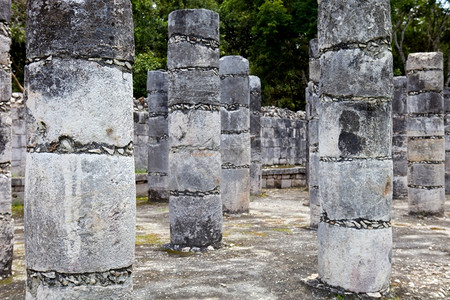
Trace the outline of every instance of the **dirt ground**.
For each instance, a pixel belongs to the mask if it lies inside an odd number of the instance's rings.
[[[309,209],[307,205],[308,192],[301,189],[264,190],[264,196],[252,198],[250,214],[224,217],[224,247],[204,253],[175,253],[164,250],[162,245],[169,242],[168,205],[163,203],[149,203],[144,199],[138,199],[137,219],[136,260],[134,267],[134,299],[352,299],[369,298],[365,295],[339,295],[335,292],[313,288],[304,283],[304,279],[317,273],[317,256],[316,231],[309,229]],[[407,214],[407,200],[394,200],[392,219],[394,238],[391,292],[382,299],[450,299],[450,198],[447,198],[446,216],[442,218],[432,217],[412,217]],[[23,218],[16,214],[13,277],[0,282],[0,299],[24,299],[25,272],[24,265]]]

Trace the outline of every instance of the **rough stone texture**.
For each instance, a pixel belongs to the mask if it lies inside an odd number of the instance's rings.
[[[220,59],[221,93],[221,119],[226,121],[222,121],[221,144],[222,166],[221,189],[223,212],[228,213],[239,213],[248,212],[250,197],[250,170],[251,156],[250,133],[250,97],[249,74],[249,64],[248,60],[240,56],[225,56]],[[234,117],[238,117],[240,120],[232,121]]]
[[[148,197],[149,201],[169,201],[169,188],[168,183],[169,164],[168,160],[169,156],[168,125],[168,98],[167,94],[168,88],[168,77],[166,72],[160,71],[149,71],[147,79],[148,105],[149,109],[148,128],[149,135],[148,144]]]
[[[11,100],[12,131],[12,151],[11,172],[13,177],[24,177],[25,173],[26,142],[26,129],[25,114],[26,116],[23,100],[23,95],[20,93],[13,93]],[[23,195],[21,198],[23,199]]]
[[[134,125],[134,131],[133,142],[134,152],[135,170],[138,172],[146,172],[148,169],[148,165],[149,151],[148,147],[149,139],[149,128],[148,123],[149,115],[147,111],[136,111],[136,109],[133,113]]]
[[[303,165],[306,163],[307,149],[306,145],[307,125],[306,117],[304,111],[293,112],[287,109],[283,109],[269,106],[261,108],[261,143],[262,163],[264,166],[281,165]]]
[[[250,75],[249,77],[250,97],[250,133],[251,153],[250,176],[250,195],[260,195],[262,192],[262,165],[261,142],[261,83],[259,77]]]
[[[110,1],[29,1],[27,9],[27,64],[25,72],[26,79],[27,147],[25,197],[25,246],[27,254],[27,299],[57,299],[78,297],[96,299],[105,298],[128,299],[132,288],[131,270],[127,280],[106,281],[103,285],[85,284],[81,287],[69,284],[62,288],[57,285],[46,283],[47,279],[39,281],[33,274],[55,272],[70,280],[81,273],[103,273],[131,267],[134,261],[135,213],[135,184],[133,150],[133,110],[131,66],[134,54],[131,4],[128,0]]]
[[[11,4],[10,0],[0,0],[0,279],[10,276],[13,257],[13,221],[11,217],[11,173],[12,151],[12,138],[11,99],[11,70],[9,54],[11,41],[11,35],[9,25]]]
[[[444,119],[445,139],[445,190],[446,194],[450,194],[450,87],[445,87],[444,90],[443,96],[444,100]]]
[[[320,103],[319,120],[319,153],[320,157],[319,180],[322,215],[318,227],[318,259],[319,279],[326,284],[355,292],[380,292],[388,289],[390,284],[392,240],[391,211],[393,175],[392,170],[392,126],[391,105],[393,88],[392,55],[390,49],[391,31],[389,0],[349,1],[328,0],[319,2],[318,40],[321,53],[320,62],[321,71],[319,94]]]
[[[418,213],[444,215],[445,193],[445,160],[444,115],[443,84],[443,54],[438,52],[414,53],[409,55],[406,68],[407,76],[407,130],[408,142],[407,146],[408,172],[407,170],[408,184],[409,212],[413,214]]]
[[[392,106],[392,115],[393,131],[392,144],[393,172],[394,176],[393,187],[393,198],[402,198],[407,196],[407,153],[406,118],[406,91],[407,81],[405,76],[398,76],[394,78],[394,90]]]
[[[211,11],[200,9],[174,11],[169,15],[168,70],[169,149],[169,194],[170,236],[172,245],[204,247],[219,244],[222,238],[222,205],[220,191],[221,170],[220,135],[221,130],[220,111],[219,40],[219,15]],[[186,48],[190,51],[185,55]]]
[[[320,77],[320,57],[318,49],[318,39],[312,39],[309,44],[309,77],[310,81],[306,90],[306,99],[307,103],[306,112],[306,116],[308,124],[308,178],[308,187],[310,198],[310,227],[317,228],[320,218],[321,211],[320,207],[319,190],[319,163],[320,159],[319,154],[319,113],[319,97],[318,93]]]
[[[299,187],[304,188],[307,186],[306,181],[306,168],[301,166],[291,167],[282,168],[278,167],[272,168],[262,168],[262,187],[268,189],[276,188],[281,189],[295,187]]]

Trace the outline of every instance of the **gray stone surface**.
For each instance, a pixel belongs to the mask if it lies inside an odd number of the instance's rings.
[[[427,53],[413,53],[409,55],[406,68],[407,74],[407,118],[406,123],[408,140],[407,144],[408,172],[408,196],[410,213],[415,214],[421,213],[443,215],[445,198],[445,136],[443,86],[443,55],[439,52],[431,52]]]
[[[237,213],[248,212],[250,197],[250,173],[251,155],[250,132],[250,96],[249,73],[249,64],[248,60],[240,56],[225,56],[220,59],[221,93],[221,118],[222,122],[221,143],[222,166],[221,189],[223,212],[228,213]]]
[[[250,133],[251,153],[250,176],[250,195],[260,195],[262,192],[262,165],[261,142],[261,83],[259,77],[250,75],[249,77],[250,99]]]
[[[318,36],[319,42],[321,74],[319,92],[320,103],[319,118],[319,153],[320,157],[319,186],[322,215],[318,227],[318,278],[328,285],[359,293],[381,292],[387,290],[390,284],[392,240],[391,213],[393,177],[392,146],[392,97],[393,89],[392,54],[390,49],[391,31],[389,0],[349,1],[328,0],[319,2]]]
[[[446,168],[445,177],[445,190],[446,194],[450,194],[450,89],[449,87],[445,87],[443,92],[444,108],[444,128],[445,134],[444,132],[445,138],[445,170]]]
[[[148,74],[147,84],[148,98],[147,97],[149,111],[148,126],[149,135],[148,144],[148,191],[149,201],[169,201],[169,195],[168,177],[169,167],[169,147],[168,102],[168,77],[166,72],[160,71],[149,71]]]
[[[217,13],[202,9],[173,11],[169,16],[168,69],[169,148],[169,210],[172,245],[204,247],[219,244],[222,238],[222,205],[220,193],[221,169],[220,136],[221,129],[220,112],[219,42],[219,17]],[[183,53],[188,48],[188,54]]]
[[[133,151],[133,108],[131,67],[134,59],[133,30],[131,4],[128,0],[110,1],[51,1],[28,1],[27,16],[27,60],[25,85],[27,120],[27,148],[25,194],[25,239],[27,279],[27,299],[104,298],[127,299],[131,292],[131,268],[134,261],[135,214],[136,196]],[[90,282],[80,282],[74,279],[85,273],[106,274],[112,278],[98,284]],[[120,269],[126,269],[128,281],[114,277]],[[68,282],[50,283],[55,271],[59,278],[67,278]],[[62,291],[60,283],[65,287]]]

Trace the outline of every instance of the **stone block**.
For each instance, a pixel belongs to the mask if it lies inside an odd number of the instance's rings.
[[[153,114],[167,114],[168,112],[168,103],[167,92],[163,92],[165,93],[152,93],[148,94],[147,100],[148,106],[148,111]]]
[[[413,163],[408,166],[408,185],[420,186],[431,187],[444,186],[445,182],[445,164],[443,163],[436,164],[422,163]]]
[[[376,292],[384,290],[389,288],[390,282],[392,251],[392,228],[379,229],[373,230],[361,230],[330,225],[326,223],[319,223],[318,230],[318,264],[319,278],[330,285],[342,287],[346,290],[359,293]]]
[[[169,142],[166,140],[162,140],[158,143],[152,144],[148,144],[148,164],[147,168],[149,172],[159,172],[168,173],[169,169],[168,167],[169,147]]]
[[[390,40],[391,32],[390,2],[387,0],[371,0],[362,2],[358,0],[340,1],[337,0],[333,1],[319,1],[318,29],[319,43],[319,50],[330,48],[337,45],[343,45],[357,43],[365,43],[380,39],[386,39]]]
[[[165,202],[169,200],[169,192],[168,188],[169,182],[169,177],[167,176],[155,175],[149,175],[148,178],[148,198],[150,202],[155,201],[155,202],[159,202],[161,201]]]
[[[164,116],[153,116],[155,117],[150,117],[147,122],[148,125],[145,126],[147,129],[148,136],[158,138],[169,134],[168,127],[168,118]],[[182,115],[182,112],[178,112],[181,113]]]
[[[450,194],[450,173],[446,172],[445,177],[445,194]]]
[[[74,273],[97,272],[131,266],[134,260],[135,198],[135,187],[134,164],[132,157],[86,154],[71,154],[27,153],[25,204],[25,214],[27,221],[25,225],[25,250],[27,254],[27,268],[38,271],[50,270],[65,273]]]
[[[392,67],[393,69],[392,55],[390,51],[380,51],[377,56],[372,56],[359,49],[345,49],[343,50],[325,52],[321,57],[321,69],[329,71],[321,73],[320,88],[320,94],[332,95],[338,97],[342,96],[371,97],[381,97],[392,98],[393,84]],[[369,3],[374,1],[365,1]]]
[[[281,182],[281,189],[289,188],[292,187],[292,180],[290,179],[282,179]]]
[[[201,70],[196,69],[192,70],[181,70],[173,72],[169,72],[169,88],[168,95],[169,107],[176,104],[195,104],[216,105],[220,105],[220,78],[215,70]]]
[[[42,58],[48,56],[52,56],[94,57],[134,61],[134,42],[132,12],[130,1],[57,1],[38,0],[30,2],[27,8],[27,58]],[[115,85],[110,85],[110,90],[115,91],[118,80]],[[56,75],[55,78],[60,78],[61,82],[66,81]]]
[[[428,92],[415,95],[409,95],[407,98],[408,105],[407,106],[407,112],[411,114],[424,114],[428,113],[435,114],[444,114],[444,107],[443,98],[441,94],[436,92]]]
[[[234,56],[225,56],[221,58],[220,59],[220,74],[221,76],[226,75],[243,75],[246,77],[240,77],[242,78],[246,78],[249,74],[249,61],[241,56],[236,56],[232,55]],[[247,83],[247,89],[249,89],[249,85]]]
[[[226,164],[229,163],[238,166],[250,165],[251,159],[250,141],[250,137],[248,133],[243,133],[241,134],[222,134],[221,136],[222,140],[221,145],[222,160],[222,164]]]
[[[158,71],[148,71],[147,76],[147,92],[168,92],[168,76],[167,72],[156,70]],[[158,97],[157,101],[149,101],[148,105],[149,111],[153,111],[161,106],[167,107],[167,96],[163,101],[164,97]]]
[[[199,148],[216,149],[220,147],[221,141],[220,132],[221,134],[220,111],[191,110],[184,112],[186,111],[177,110],[170,113],[169,116],[169,143],[172,148],[187,146],[195,148]]]
[[[269,188],[273,188],[277,187],[275,185],[275,179],[272,177],[266,179],[266,184],[265,188],[271,189]]]
[[[6,276],[5,277],[11,275],[11,270],[13,258],[13,243],[14,225],[12,219],[1,219],[0,222],[0,277]]]
[[[336,162],[320,162],[319,181],[320,191],[322,210],[327,213],[328,217],[333,220],[364,218],[362,219],[390,221],[390,216],[392,197],[393,165],[391,160],[377,160],[366,159],[359,160]]]
[[[406,72],[415,70],[420,71],[430,69],[443,69],[443,54],[439,52],[421,52],[417,53],[412,53],[408,55],[406,67]]]
[[[391,155],[391,137],[390,133],[392,129],[391,104],[387,103],[374,104],[361,101],[353,101],[351,102],[333,102],[322,105],[319,126],[320,136],[319,134],[320,155],[334,157],[385,157]]]
[[[2,4],[0,7],[0,22],[4,22],[9,23],[11,14],[11,0],[2,0]]]
[[[250,131],[251,135],[256,136],[259,138],[261,135],[261,130],[260,115],[253,114],[251,110],[250,111]]]
[[[27,80],[25,88],[28,95],[26,105],[29,115],[28,119],[29,144],[57,142],[60,137],[69,137],[82,144],[86,144],[94,142],[123,147],[129,144],[133,139],[133,105],[131,97],[132,93],[132,74],[123,72],[117,68],[102,66],[95,62],[78,59],[63,59],[54,57],[51,61],[42,61],[29,64],[25,69]],[[40,0],[35,2],[43,5]],[[100,41],[96,40],[96,44]]]
[[[1,190],[0,197],[0,214],[11,213],[11,175],[9,174],[4,174],[0,173],[0,192]]]
[[[450,134],[445,134],[444,138],[445,142],[445,149],[446,151],[450,151]]]
[[[404,115],[400,116],[396,115],[395,117],[393,114],[392,118],[393,134],[396,135],[402,134],[406,134],[406,116]]]
[[[222,203],[220,195],[209,195],[202,197],[180,196],[179,197],[171,196],[169,202],[169,214],[170,222],[171,244],[175,245],[205,247],[209,245],[214,245],[220,243],[222,238]]]
[[[421,137],[440,136],[444,136],[444,121],[442,117],[438,116],[412,116],[407,118],[406,122],[407,124],[407,133],[408,137]]]
[[[392,108],[393,114],[395,114],[402,115],[406,113],[407,104],[406,101],[407,96],[406,92],[407,80],[405,76],[395,76],[394,79],[394,92],[392,102]]]
[[[134,127],[134,134],[135,136],[139,136],[148,138],[149,134],[149,125],[145,124],[136,124],[135,122]],[[154,121],[153,123],[155,123]]]
[[[12,156],[12,138],[11,123],[11,119],[8,113],[2,112],[0,112],[0,163],[11,162]]]
[[[429,161],[434,162],[441,161],[445,161],[445,144],[444,139],[408,139],[407,154],[408,161],[413,162],[418,162]]]
[[[250,107],[251,111],[256,111],[260,112],[261,110],[261,83],[259,77],[251,75],[249,77],[249,88],[251,93],[253,93],[250,97]]]
[[[319,184],[319,176],[320,160],[319,153],[317,152],[309,152],[309,179],[308,177],[309,186],[318,186]]]
[[[169,152],[169,172],[170,176],[169,189],[172,191],[176,191],[205,192],[212,191],[220,186],[221,170],[221,156],[219,151],[201,150],[192,149],[178,152]]]
[[[441,215],[441,217],[444,213],[445,197],[445,188],[443,187],[432,189],[423,189],[411,187],[408,187],[408,202],[409,212],[414,214],[423,213]]]
[[[249,130],[250,126],[250,112],[248,108],[241,107],[241,108],[234,110],[227,110],[221,106],[220,112],[221,110],[221,125],[222,131]]]
[[[394,176],[393,187],[393,198],[395,199],[399,199],[407,197],[408,192],[407,177],[408,176]]]
[[[448,87],[444,87],[443,94],[444,104],[444,108],[445,112],[450,112],[450,88]]]
[[[239,76],[240,77],[225,77],[221,79],[221,105],[230,105],[235,104],[243,106],[248,108],[250,102],[249,81],[248,76],[243,77]]]
[[[220,53],[219,48],[213,48],[204,46],[187,41],[171,43],[169,39],[167,55],[167,65],[169,70],[179,68],[191,68],[195,67],[210,68],[219,68],[219,63]]]
[[[219,15],[212,11],[204,9],[187,9],[183,10],[177,10],[170,13],[168,20],[168,27],[169,33],[178,34],[189,36],[200,37],[206,39],[219,40]]]
[[[320,80],[320,62],[317,58],[316,60],[310,60],[309,63],[309,79],[314,82],[318,83]]]
[[[242,168],[238,169],[222,169],[221,194],[223,209],[223,213],[244,213],[249,211],[250,189],[250,170],[247,168]]]
[[[393,152],[392,159],[393,157],[393,168],[394,176],[407,176],[407,169],[408,161],[406,156],[406,152]]]
[[[10,101],[12,88],[11,84],[11,74],[2,69],[0,69],[0,82],[2,82],[2,85],[0,85],[0,102],[6,102]]]
[[[250,166],[250,194],[253,195],[261,195],[262,191],[262,164],[260,163],[254,163],[252,162]]]
[[[426,92],[431,91],[438,92],[442,91],[444,83],[444,77],[443,70],[442,69],[438,70],[432,70],[418,71],[415,73],[408,74],[407,79],[408,83],[407,84],[407,92],[421,92],[425,91]]]

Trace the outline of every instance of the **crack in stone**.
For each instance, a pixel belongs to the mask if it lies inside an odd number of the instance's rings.
[[[210,104],[197,103],[197,104],[180,103],[178,104],[174,104],[169,106],[169,113],[179,110],[194,110],[213,111],[220,111],[220,105]]]
[[[0,174],[5,175],[10,175],[11,167],[11,162],[9,161],[7,162],[0,162]]]
[[[429,190],[438,189],[443,189],[444,187],[443,185],[433,186],[426,186],[418,185],[408,184],[408,187],[419,189]]]
[[[421,161],[408,161],[408,166],[411,166],[415,164],[445,164],[445,160],[441,161],[431,161],[423,160]]]
[[[243,165],[235,165],[231,163],[223,163],[221,166],[222,169],[246,169],[250,168],[250,165],[247,164]]]
[[[157,137],[149,135],[149,139],[150,137],[151,139],[156,141],[158,143],[162,141],[167,140],[169,139],[169,135],[167,134],[165,134],[161,136],[155,136]],[[151,142],[150,140],[149,142]]]
[[[209,38],[205,38],[200,36],[190,35],[186,35],[178,33],[172,33],[170,37],[169,36],[168,44],[173,44],[185,42],[192,44],[197,45],[203,46],[214,50],[218,49],[220,46],[220,42],[217,40]]]
[[[433,135],[431,136],[410,136],[409,135],[408,140],[442,140],[444,139],[444,135]]]
[[[123,284],[130,280],[132,275],[132,266],[122,268],[114,269],[103,272],[70,273],[62,273],[55,271],[50,271],[44,272],[27,269],[27,285],[30,290],[35,290],[41,285],[51,287],[63,287],[86,286],[100,286],[104,287]]]
[[[249,133],[250,130],[224,130],[220,132],[222,133],[221,134],[231,135],[235,134],[237,135],[242,134]]]
[[[159,112],[161,113],[150,112],[148,115],[149,118],[162,117],[166,118],[168,117],[168,113]]]
[[[384,97],[366,97],[347,95],[343,95],[339,96],[322,93],[321,95],[320,93],[320,102],[326,103],[339,102],[355,102],[360,103],[362,102],[370,104],[375,104],[380,105],[386,103],[390,103],[392,102],[392,98]]]
[[[148,176],[160,176],[158,177],[168,176],[168,173],[164,172],[148,172]]]
[[[443,96],[443,94],[441,90],[420,90],[418,91],[411,91],[407,93],[407,96],[413,96],[423,94],[430,93],[434,93],[440,95],[442,98]]]
[[[320,161],[325,162],[342,162],[346,161],[363,160],[380,160],[378,161],[392,160],[392,157],[390,156],[381,156],[377,157],[320,157]]]
[[[208,67],[190,66],[192,67],[174,68],[170,69],[168,72],[169,74],[173,73],[177,73],[193,71],[197,70],[198,71],[203,71],[207,72],[209,71],[213,71],[214,75],[220,77],[219,70],[219,68],[215,67]]]
[[[27,59],[26,64],[29,64],[37,62],[51,62],[54,58],[58,58],[64,60],[70,59],[77,60],[77,59],[90,61],[95,62],[102,66],[106,66],[108,67],[115,66],[119,68],[122,72],[131,73],[133,68],[132,66],[132,62],[127,61],[114,58],[103,57],[99,58],[95,58],[84,55],[71,55],[71,53],[63,53],[56,55],[50,55],[42,57],[38,57],[31,59]]]
[[[372,220],[360,218],[352,219],[347,219],[333,220],[329,219],[326,212],[323,212],[320,218],[320,222],[339,227],[351,228],[356,229],[380,229],[391,228],[392,226],[390,221],[376,220]]]
[[[133,142],[128,143],[126,146],[120,147],[103,143],[92,142],[87,144],[83,144],[79,142],[68,136],[60,136],[57,141],[52,142],[43,144],[27,145],[27,152],[34,153],[46,153],[69,154],[75,153],[94,154],[121,155],[120,156],[133,156]]]
[[[363,43],[359,42],[354,42],[340,43],[327,48],[320,49],[320,55],[321,55],[327,52],[334,52],[342,50],[346,50],[359,49],[365,52],[370,52],[376,55],[383,52],[387,49],[388,51],[392,51],[391,45],[390,38],[382,37],[378,37],[380,38],[373,39]]]
[[[209,151],[220,152],[221,149],[220,146],[214,147],[208,147],[194,146],[186,145],[182,145],[180,146],[174,146],[170,147],[170,151],[173,153],[175,153],[183,151]]]
[[[216,186],[213,190],[207,191],[201,192],[203,191],[195,191],[183,190],[185,191],[171,190],[169,195],[178,197],[183,196],[202,197],[210,195],[220,195],[220,186]]]
[[[236,78],[234,77],[241,78],[246,78],[250,75],[248,73],[245,73],[241,74],[224,74],[220,75],[220,79],[222,80],[228,78]]]
[[[415,74],[420,72],[435,71],[443,71],[443,69],[441,68],[422,68],[420,69],[415,69],[407,71],[406,74],[407,75]]]
[[[228,111],[235,111],[240,109],[241,108],[249,108],[249,105],[245,104],[241,104],[237,103],[227,104],[224,103],[220,104],[221,107],[226,109]]]

